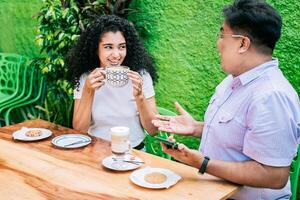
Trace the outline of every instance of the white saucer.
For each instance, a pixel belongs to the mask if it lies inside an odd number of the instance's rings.
[[[129,161],[136,161],[140,163],[136,163],[122,162],[122,164],[121,166],[117,166],[116,162],[115,157],[114,155],[106,157],[102,161],[102,165],[106,167],[107,168],[118,171],[127,171],[132,170],[138,168],[142,165],[143,165],[142,160],[138,157],[130,155],[125,155],[124,160]]]
[[[22,127],[20,130],[16,131],[12,134],[13,139],[25,141],[35,141],[47,138],[51,136],[52,134],[52,132],[50,130],[42,128],[32,128]],[[41,131],[41,135],[39,136],[34,136],[32,137],[26,136],[26,134],[28,131],[32,131],[33,130],[37,130]]]
[[[147,168],[140,169],[133,172],[130,176],[130,180],[137,185],[147,188],[156,189],[168,188],[173,185],[177,183],[181,178],[181,176],[177,175],[177,174],[170,170],[162,168],[157,168],[145,167]],[[152,173],[155,172],[156,172],[164,174],[167,178],[163,183],[155,184],[150,183],[145,180],[145,175]]]
[[[65,134],[56,137],[52,139],[52,144],[58,147],[63,148],[69,148],[67,149],[73,148],[77,148],[85,146],[91,143],[91,138],[88,136],[80,134]]]

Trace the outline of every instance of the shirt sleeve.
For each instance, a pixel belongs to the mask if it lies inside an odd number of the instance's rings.
[[[272,93],[261,96],[253,100],[249,107],[247,117],[247,128],[244,140],[244,145],[243,152],[251,158],[265,165],[282,167],[283,166],[289,166],[293,158],[296,154],[299,138],[299,102],[296,106],[294,101],[293,101],[283,92],[272,92]]]
[[[79,82],[80,84],[78,90],[76,87],[74,90],[74,94],[73,98],[76,99],[81,99],[82,94],[84,85],[86,80],[87,74],[83,74],[80,78]]]
[[[144,72],[142,73],[143,81],[143,92],[146,99],[151,97],[155,96],[155,90],[154,92],[153,82],[151,77],[149,73],[148,72]]]

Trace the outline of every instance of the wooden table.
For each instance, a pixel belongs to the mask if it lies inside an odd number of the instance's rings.
[[[197,169],[139,151],[134,151],[135,154],[143,159],[147,163],[141,167],[149,166],[154,167],[160,167],[169,169],[180,175],[182,178],[177,184],[168,189],[162,189],[156,190],[143,188],[134,184],[129,180],[129,176],[133,171],[123,172],[117,172],[110,170],[104,168],[101,164],[102,159],[111,154],[110,149],[110,143],[100,139],[94,138],[91,144],[84,148],[69,150],[55,148],[51,143],[51,139],[58,135],[66,133],[79,133],[74,130],[59,126],[43,120],[32,120],[19,124],[0,128],[0,199],[6,199],[38,200],[47,199],[72,200],[109,199],[107,200],[120,199],[141,199],[160,200],[165,199],[170,200],[181,199],[179,200],[198,199],[226,199],[238,190],[239,186],[209,175],[199,175]],[[27,127],[36,127],[51,129],[54,134],[49,138],[41,141],[31,142],[12,141],[12,133],[24,126]]]

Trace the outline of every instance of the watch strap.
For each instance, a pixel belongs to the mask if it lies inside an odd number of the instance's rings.
[[[204,174],[205,173],[208,162],[210,159],[209,157],[205,156],[203,161],[199,169],[199,173]]]

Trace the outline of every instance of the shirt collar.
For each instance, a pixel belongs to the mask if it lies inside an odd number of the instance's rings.
[[[259,65],[248,71],[234,78],[233,79],[233,83],[235,82],[239,82],[243,85],[245,85],[258,77],[262,74],[269,68],[274,67],[278,67],[279,63],[278,64],[278,59],[275,58],[271,58],[273,59],[269,61]],[[238,79],[240,81],[238,81],[234,79]]]

